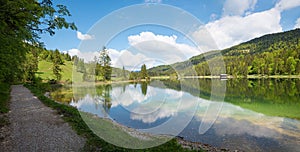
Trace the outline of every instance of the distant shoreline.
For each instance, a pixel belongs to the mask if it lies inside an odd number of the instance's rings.
[[[247,77],[243,76],[239,76],[235,77],[231,75],[227,75],[227,79],[235,79],[244,78],[249,79],[256,78],[254,79],[267,78],[299,78],[300,80],[300,75],[268,75],[270,76],[266,75],[247,75]],[[220,79],[220,76],[218,75],[214,76],[184,76],[179,78],[175,78],[179,80],[182,79]],[[176,79],[169,76],[154,76],[156,77],[151,77],[151,79]]]
[[[144,82],[148,82],[152,80],[173,80],[192,79],[220,79],[220,76],[186,76],[178,78],[170,76],[153,76],[155,77],[150,77],[150,80],[143,79],[137,80],[117,80],[105,81],[87,82],[83,82],[73,83],[73,85],[80,86],[85,86],[96,85],[94,86],[103,85],[114,84],[129,83]],[[270,78],[274,79],[279,78],[292,79],[297,78],[295,79],[300,79],[300,75],[268,75],[270,76],[264,75],[248,75],[247,77],[241,76],[233,77],[235,76],[229,75],[228,74],[227,78],[220,80],[233,79],[266,79]]]

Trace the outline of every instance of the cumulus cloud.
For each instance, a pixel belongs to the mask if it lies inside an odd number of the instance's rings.
[[[198,41],[203,42],[203,47],[206,47],[206,50],[221,49],[227,48],[240,43],[269,33],[280,32],[283,30],[280,24],[281,15],[279,10],[273,8],[269,10],[261,12],[251,14],[244,17],[240,16],[225,16],[218,20],[209,23],[199,28],[199,30],[193,33],[193,37],[197,39]],[[217,44],[218,48],[214,48],[211,41],[206,42],[207,36],[209,33],[216,44]]]
[[[294,27],[295,28],[300,28],[300,19],[299,17],[296,21],[296,23]]]
[[[77,57],[80,53],[81,52],[77,49],[71,49],[66,52],[71,56],[73,56],[77,55]]]
[[[142,42],[153,41],[161,41],[167,43],[172,44],[176,43],[177,36],[175,35],[170,36],[158,35],[153,34],[155,33],[149,32],[142,32],[138,35],[132,35],[128,37],[129,44],[133,46]]]
[[[226,0],[224,4],[223,10],[223,14],[224,16],[231,15],[233,16],[238,15],[238,16],[243,15],[248,11],[249,11],[253,10],[257,2],[257,0]]]
[[[108,49],[108,51],[112,61],[112,65],[115,67],[117,67],[122,68],[123,66],[127,69],[131,71],[140,70],[141,65],[147,63],[147,67],[153,67],[155,62],[150,58],[140,53],[134,53],[130,51],[126,50],[119,51],[114,49]]]
[[[281,13],[286,10],[294,8],[300,6],[300,0],[279,0],[274,7],[268,10],[260,12],[252,13],[248,13],[254,9],[257,2],[257,0],[226,0],[224,4],[223,11],[223,17],[217,20],[213,20],[205,25],[201,26],[197,31],[193,32],[192,37],[198,41],[201,45],[201,49],[206,51],[227,48],[260,36],[271,33],[282,32],[282,27],[280,24],[281,17]],[[300,23],[299,18],[296,22],[295,28],[299,27]]]
[[[84,59],[85,62],[88,62],[93,61],[95,56],[99,56],[99,53],[97,52],[81,52],[80,50],[76,49],[71,49],[67,51],[70,56],[75,56],[75,55],[79,57],[80,58]]]
[[[84,34],[78,31],[77,32],[77,38],[81,40],[90,40],[94,38],[93,36],[88,34]]]
[[[281,0],[276,4],[275,8],[279,10],[279,11],[283,11],[286,10],[300,6],[300,0]]]
[[[128,39],[129,44],[137,51],[145,55],[145,56],[165,62],[165,64],[170,64],[188,59],[189,57],[200,54],[201,53],[199,49],[197,47],[188,45],[183,43],[178,43],[177,40],[177,36],[175,35],[170,36],[162,35],[157,35],[151,32],[141,32],[140,34],[136,35],[129,36]]]

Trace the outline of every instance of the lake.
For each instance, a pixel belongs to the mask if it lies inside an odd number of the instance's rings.
[[[77,107],[81,111],[90,113],[102,118],[107,118],[119,124],[145,132],[153,134],[161,134],[179,136],[189,141],[199,142],[209,144],[213,146],[234,150],[255,151],[299,151],[300,147],[300,79],[229,79],[224,81],[217,79],[185,79],[180,81],[176,80],[154,80],[150,82],[132,83],[124,83],[108,85],[101,85],[94,87],[80,87],[72,88],[65,87],[51,93],[51,97],[57,101]]]

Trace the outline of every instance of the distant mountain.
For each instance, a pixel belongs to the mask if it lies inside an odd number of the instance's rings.
[[[272,51],[276,50],[280,48],[288,47],[292,47],[298,45],[299,45],[300,35],[300,29],[296,29],[290,31],[277,33],[264,35],[264,36],[257,38],[251,40],[221,51],[223,55],[228,56],[235,56],[245,54],[250,54],[261,53],[267,51]]]
[[[220,52],[223,56],[223,59],[226,67],[227,73],[234,75],[261,74],[275,75],[276,74],[298,74],[297,65],[300,69],[300,29],[296,29],[290,31],[284,32],[265,35],[226,49],[222,50],[212,51],[208,52],[192,57],[186,61],[176,63],[169,65],[163,65],[151,68],[148,71],[151,76],[168,75],[174,74],[175,71],[184,75],[194,75],[189,71],[196,71],[198,75],[210,75],[206,61],[214,60],[218,60],[220,57]],[[256,59],[259,65],[259,63],[264,65],[264,67],[258,67],[258,65],[251,65]],[[283,70],[283,68],[290,68],[290,70]],[[265,59],[270,58],[268,61]],[[240,61],[246,61],[243,63]],[[289,59],[289,57],[293,57]]]

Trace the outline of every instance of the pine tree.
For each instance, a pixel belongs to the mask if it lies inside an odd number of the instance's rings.
[[[147,79],[148,77],[148,73],[146,67],[146,66],[144,63],[141,67],[140,76],[141,79]]]
[[[52,59],[53,67],[53,73],[55,76],[57,81],[60,81],[61,79],[61,73],[62,69],[60,67],[61,64],[63,64],[63,61],[62,61],[60,52],[57,50],[55,50],[53,56],[53,61]]]
[[[103,47],[103,48],[100,52],[99,62],[102,67],[102,75],[104,80],[111,80],[112,69],[111,66],[111,59],[108,54],[109,54],[108,49],[107,51],[106,47]]]

